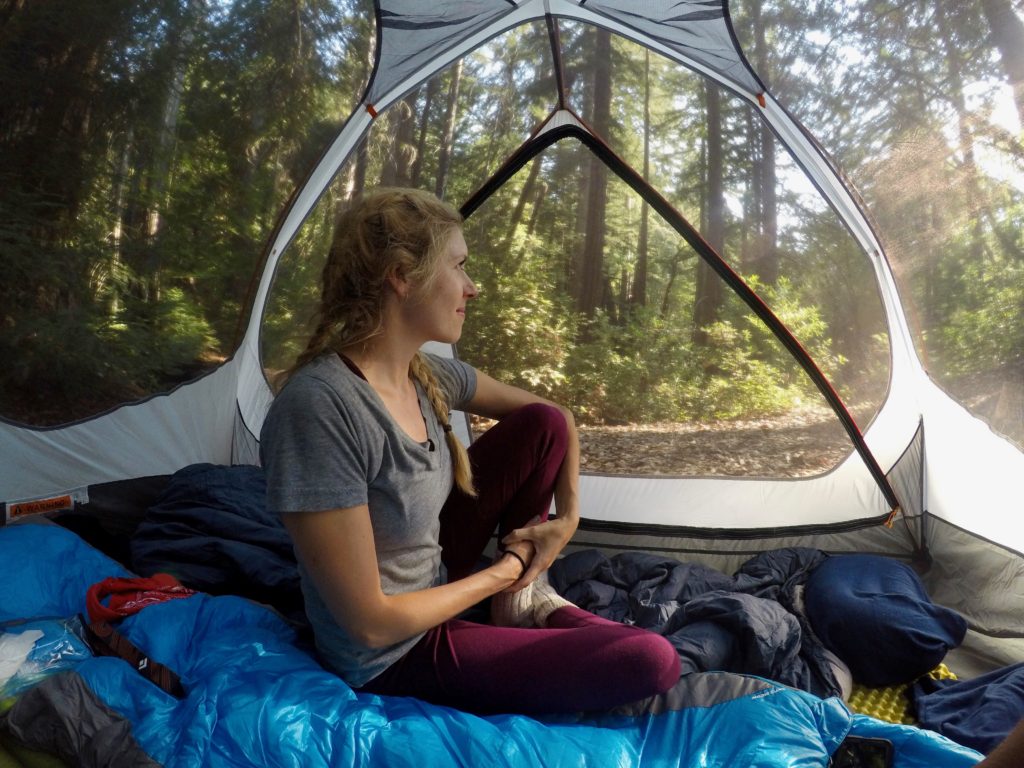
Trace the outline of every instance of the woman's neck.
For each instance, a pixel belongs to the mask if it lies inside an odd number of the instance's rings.
[[[404,321],[401,310],[401,302],[393,294],[389,294],[382,309],[381,332],[364,342],[343,347],[340,351],[358,366],[370,384],[379,392],[399,393],[408,391],[411,363],[425,339]]]
[[[410,351],[401,345],[385,343],[387,339],[379,338],[372,343],[354,345],[342,348],[341,353],[356,365],[368,382],[379,392],[403,392],[409,387],[409,374],[411,361],[417,350]]]

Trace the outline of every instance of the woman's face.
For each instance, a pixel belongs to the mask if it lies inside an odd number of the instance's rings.
[[[408,303],[408,310],[414,314],[413,320],[418,330],[422,331],[431,340],[446,343],[456,343],[461,336],[468,300],[477,296],[477,288],[465,271],[468,251],[462,231],[455,228],[449,238],[445,251],[438,261],[436,274],[427,287],[412,294]]]

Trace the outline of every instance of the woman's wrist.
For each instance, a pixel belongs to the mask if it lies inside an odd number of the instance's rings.
[[[519,562],[512,557],[507,557],[505,553],[499,552],[489,568],[489,570],[502,585],[502,589],[518,580],[518,575],[521,569]]]
[[[516,564],[519,568],[518,572],[514,574],[513,578],[517,581],[525,574],[529,566],[529,564],[524,557],[514,550],[510,549],[505,549],[502,553],[503,555],[502,560],[507,559]]]

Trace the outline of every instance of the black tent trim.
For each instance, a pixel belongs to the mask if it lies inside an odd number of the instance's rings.
[[[579,123],[557,126],[548,130],[535,132],[461,207],[461,214],[468,219],[478,207],[527,163],[548,147],[564,138],[575,138],[586,146],[669,223],[766,325],[800,365],[832,408],[885,498],[891,510],[878,521],[889,524],[902,507],[887,477],[868,447],[858,426],[833,386],[798,340],[763,300],[725,261],[683,215],[604,142],[583,127],[583,120],[567,109]]]

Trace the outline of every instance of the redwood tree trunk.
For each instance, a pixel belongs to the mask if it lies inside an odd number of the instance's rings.
[[[717,87],[708,81],[705,86],[707,105],[708,134],[707,141],[707,161],[705,187],[707,194],[707,225],[706,240],[720,254],[724,251],[725,237],[725,203],[724,190],[721,97]],[[703,346],[707,341],[705,328],[718,320],[723,296],[721,280],[703,260],[698,260],[696,272],[696,286],[693,311],[693,341]]]
[[[591,158],[590,182],[587,190],[586,207],[586,225],[582,264],[581,286],[578,308],[585,316],[592,317],[602,300],[603,286],[605,234],[605,219],[607,204],[607,168],[601,160],[595,156]],[[610,119],[611,83],[611,36],[609,31],[602,29],[596,31],[592,126],[599,136],[607,135]]]
[[[631,295],[631,301],[634,306],[644,307],[647,302],[647,290],[649,247],[649,206],[645,200],[641,206],[640,220],[637,247],[637,259]],[[645,50],[643,137],[643,177],[650,182],[650,52]]]
[[[411,173],[411,186],[419,188],[427,145],[427,140],[431,111],[438,87],[438,81],[436,77],[428,81],[426,92],[425,101],[419,125],[415,157]]]
[[[451,152],[457,113],[457,105],[463,64],[461,58],[453,68],[446,109],[443,134],[439,156],[435,186],[435,194],[443,200],[447,184],[451,157]]]
[[[760,143],[760,171],[758,175],[759,190],[757,196],[759,203],[758,219],[759,239],[756,250],[757,260],[756,271],[765,283],[774,284],[779,276],[778,233],[778,205],[776,189],[776,151],[774,135],[764,121],[757,121]],[[765,27],[760,0],[753,3],[753,14],[756,65],[759,74],[766,83],[770,81],[768,50]]]
[[[991,29],[994,41],[1000,52],[1003,68],[1013,89],[1015,101],[1022,125],[1024,125],[1024,24],[1014,11],[1009,0],[981,0],[982,9]]]

